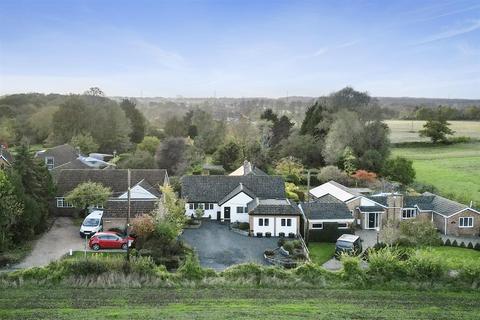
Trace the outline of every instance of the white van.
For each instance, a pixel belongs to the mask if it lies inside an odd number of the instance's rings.
[[[92,236],[94,234],[103,230],[103,211],[98,210],[94,210],[96,211],[91,212],[84,220],[81,226],[80,231],[80,236],[83,238],[87,236],[88,237]]]

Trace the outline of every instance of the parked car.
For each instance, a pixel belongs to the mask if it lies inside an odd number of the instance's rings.
[[[343,234],[337,239],[335,249],[335,257],[337,257],[342,253],[355,254],[353,255],[360,254],[362,251],[362,246],[360,237],[355,235],[349,234]]]
[[[87,236],[88,237],[92,236],[94,234],[103,230],[103,211],[99,210],[94,210],[96,211],[91,212],[84,220],[81,226],[80,231],[80,236],[83,238]]]
[[[134,237],[122,237],[115,232],[98,232],[91,237],[89,241],[89,247],[94,250],[97,251],[101,249],[121,249],[126,250],[130,246],[131,246],[134,241]]]

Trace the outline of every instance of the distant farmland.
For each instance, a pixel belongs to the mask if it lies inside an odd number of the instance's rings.
[[[419,137],[418,131],[421,130],[425,122],[426,121],[421,121],[413,120],[415,121],[403,120],[387,120],[386,123],[391,130],[391,141],[394,143],[407,142],[424,141],[428,141],[428,139]],[[465,136],[470,137],[476,139],[480,139],[480,121],[449,121],[451,124],[450,128],[455,131],[455,136]]]
[[[413,164],[417,175],[417,181],[434,185],[439,190],[441,194],[461,202],[468,205],[470,201],[474,201],[476,207],[480,207],[480,142],[440,146],[414,147],[404,148],[394,148],[392,151],[393,155],[399,155],[413,160]]]

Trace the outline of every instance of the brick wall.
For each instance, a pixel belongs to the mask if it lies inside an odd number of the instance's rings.
[[[447,218],[447,235],[458,236],[478,236],[480,231],[480,215],[472,210],[467,209],[463,212],[453,216],[454,217]],[[473,217],[474,223],[474,228],[460,228],[459,223],[460,217]]]

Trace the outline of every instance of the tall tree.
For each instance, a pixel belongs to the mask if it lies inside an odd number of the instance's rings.
[[[272,129],[272,138],[271,142],[273,146],[275,146],[279,144],[282,140],[287,139],[290,135],[290,131],[294,124],[295,123],[292,123],[288,117],[284,115],[279,118],[278,121],[274,122]]]
[[[185,173],[190,166],[195,160],[193,147],[191,141],[186,138],[180,137],[171,137],[163,140],[157,150],[156,156],[157,166],[159,168],[166,169],[169,173],[169,175],[181,175]]]
[[[59,108],[53,115],[52,123],[53,127],[53,132],[55,139],[58,143],[64,143],[70,141],[72,137],[83,132],[88,132],[91,121],[91,117],[87,109],[85,102],[78,96],[70,96]]]
[[[143,139],[145,135],[146,129],[146,120],[142,113],[136,108],[136,104],[134,100],[129,99],[125,99],[121,102],[120,106],[125,113],[126,117],[130,120],[132,130],[129,136],[131,142],[136,143],[140,143]]]
[[[213,160],[215,164],[219,164],[223,166],[227,171],[233,171],[236,167],[240,165],[241,159],[240,160],[241,153],[241,149],[239,145],[232,141],[228,143],[219,147],[213,156]]]
[[[278,116],[274,113],[272,109],[268,108],[270,109],[267,109],[261,114],[260,119],[270,121],[273,123],[276,123],[278,120]]]
[[[13,226],[22,213],[23,211],[23,204],[21,200],[17,196],[14,187],[5,171],[0,170],[0,239],[0,249],[5,249],[9,243]]]
[[[79,149],[82,154],[87,155],[94,152],[98,151],[99,145],[98,145],[90,134],[79,134],[71,138],[70,144],[74,147]]]
[[[385,163],[383,169],[383,175],[387,177],[388,179],[399,182],[405,185],[411,184],[414,180],[416,175],[415,171],[413,167],[413,163],[411,160],[398,156],[392,159],[388,159]]]
[[[317,138],[323,137],[327,134],[328,130],[324,124],[324,122],[326,119],[327,110],[324,101],[316,101],[314,105],[310,106],[305,113],[305,117],[301,125],[300,132],[303,136],[304,135],[308,134]]]
[[[454,131],[449,128],[449,124],[446,120],[442,119],[435,120],[431,119],[424,124],[423,129],[419,131],[420,137],[426,137],[430,138],[433,143],[444,142],[448,141],[447,135],[453,135]]]
[[[102,185],[102,184],[95,182],[88,181],[80,184],[67,194],[66,198],[65,198],[67,202],[72,204],[75,207],[81,210],[86,210],[89,206],[98,205],[104,205],[112,193],[111,189]]]
[[[279,153],[280,157],[284,157],[293,156],[301,160],[302,164],[310,168],[319,167],[324,164],[324,159],[322,154],[323,146],[322,140],[318,140],[311,135],[301,135],[298,131],[291,134],[289,138],[282,141],[280,145],[280,151]]]
[[[139,150],[146,151],[153,155],[154,155],[160,143],[160,141],[157,137],[153,136],[145,136],[142,142],[137,145],[137,149]]]

